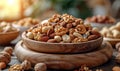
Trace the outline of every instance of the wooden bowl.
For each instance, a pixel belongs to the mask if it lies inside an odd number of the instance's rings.
[[[103,23],[92,23],[90,24],[94,27],[96,27],[100,30],[104,27],[110,27],[116,24]]]
[[[30,27],[17,25],[18,24],[13,24],[14,27],[20,29],[20,35],[25,31],[30,28]]]
[[[15,31],[3,33],[0,33],[0,45],[4,45],[9,44],[12,40],[16,39],[19,34],[19,30],[18,29]]]
[[[43,42],[32,40],[26,37],[25,34],[26,34],[25,31],[22,35],[23,42],[29,49],[40,52],[51,53],[74,53],[85,52],[93,50],[101,46],[103,39],[103,37],[101,37],[95,40],[87,41],[89,42],[75,43],[53,43]]]
[[[115,46],[119,41],[120,43],[120,39],[108,38],[105,37],[104,40],[109,42],[109,44],[110,42],[112,46],[115,47]]]

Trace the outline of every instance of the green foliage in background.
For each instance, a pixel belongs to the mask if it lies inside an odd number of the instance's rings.
[[[57,11],[62,14],[65,13],[71,14],[76,17],[79,17],[85,19],[87,17],[92,15],[92,11],[87,7],[85,0],[48,0],[51,1],[53,8]]]

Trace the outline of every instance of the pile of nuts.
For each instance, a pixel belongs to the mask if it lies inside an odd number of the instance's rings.
[[[0,25],[0,32],[7,32],[16,31],[17,29],[12,26],[12,24],[5,22],[1,22]]]
[[[25,18],[15,22],[14,23],[21,26],[25,26],[26,27],[35,25],[39,23],[39,20],[38,19],[34,19],[30,17],[26,18]]]
[[[94,70],[92,70],[88,67],[84,65],[83,65],[77,70],[73,70],[76,71],[92,71]],[[97,69],[95,71],[104,71],[101,69]]]
[[[120,23],[119,21],[116,25],[112,26],[109,28],[105,27],[100,31],[103,36],[109,38],[115,38],[120,39]]]
[[[96,23],[105,24],[114,24],[115,23],[115,19],[109,16],[96,15],[98,16],[89,17],[85,20],[88,22]]]
[[[62,15],[57,14],[53,15],[49,20],[48,18],[48,22],[45,22],[36,26],[33,27],[28,30],[27,30],[26,34],[26,38],[27,36],[28,38],[33,40],[45,42],[58,43],[76,43],[85,42],[99,38],[101,35],[96,29],[92,28],[90,24],[84,24],[83,20],[82,19],[73,17],[72,15],[64,14]]]

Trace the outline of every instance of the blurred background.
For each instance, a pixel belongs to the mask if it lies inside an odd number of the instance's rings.
[[[13,21],[18,20],[22,18],[28,17],[39,18],[41,20],[47,19],[48,18],[55,13],[61,13],[59,14],[66,13],[71,14],[76,17],[80,17],[80,18],[84,19],[90,16],[96,15],[100,14],[98,15],[108,15],[113,17],[117,19],[119,19],[120,17],[120,0],[0,0],[0,21]]]

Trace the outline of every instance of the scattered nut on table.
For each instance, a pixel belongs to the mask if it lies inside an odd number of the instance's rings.
[[[37,63],[34,68],[35,71],[47,71],[47,67],[45,63]]]
[[[0,69],[2,69],[6,68],[6,66],[11,60],[11,56],[13,51],[12,47],[5,47],[3,51],[1,52],[0,53]]]

